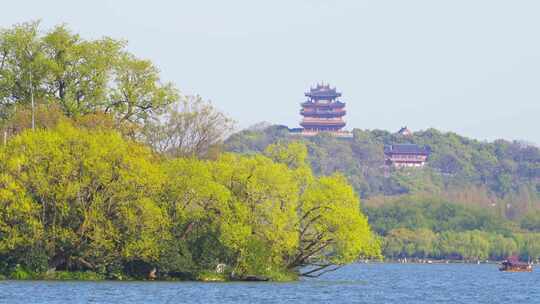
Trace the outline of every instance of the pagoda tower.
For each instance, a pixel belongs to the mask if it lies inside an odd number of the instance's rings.
[[[304,94],[309,99],[301,104],[302,108],[300,112],[303,118],[300,124],[303,128],[302,133],[307,135],[316,134],[319,132],[326,132],[339,133],[343,132],[342,129],[346,124],[343,118],[346,113],[345,109],[345,104],[337,99],[341,97],[341,93],[336,91],[336,88],[332,88],[327,84],[318,84],[315,88],[310,88],[310,91]]]

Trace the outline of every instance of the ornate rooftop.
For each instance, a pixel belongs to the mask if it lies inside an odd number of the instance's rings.
[[[315,86],[310,88],[310,91],[305,93],[305,96],[312,98],[318,99],[321,98],[327,98],[334,99],[341,96],[341,93],[337,91],[335,87],[331,88],[329,84],[325,84],[321,83]]]

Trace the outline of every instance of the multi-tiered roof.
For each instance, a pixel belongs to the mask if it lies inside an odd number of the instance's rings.
[[[301,104],[302,108],[300,112],[303,118],[300,124],[306,132],[315,132],[324,131],[339,132],[346,124],[342,117],[346,114],[345,108],[345,104],[337,99],[341,97],[341,93],[337,92],[336,88],[332,88],[328,85],[318,84],[315,88],[310,88],[310,91],[305,93],[305,97],[309,97],[307,101]]]

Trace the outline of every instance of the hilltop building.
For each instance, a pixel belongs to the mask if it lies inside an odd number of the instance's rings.
[[[404,136],[412,136],[413,134],[413,132],[406,126],[403,127],[396,133],[401,135]]]
[[[301,104],[302,108],[300,112],[303,118],[300,123],[302,129],[298,130],[302,135],[311,136],[318,134],[320,132],[326,132],[338,136],[350,136],[349,132],[342,130],[346,124],[343,118],[346,113],[344,103],[337,99],[341,97],[341,93],[337,92],[336,88],[332,88],[327,84],[316,84],[318,85],[304,94],[309,99]]]
[[[390,145],[384,147],[385,160],[387,165],[397,167],[395,168],[416,167],[423,167],[427,160],[430,153],[429,148],[422,148],[415,144],[396,144]]]

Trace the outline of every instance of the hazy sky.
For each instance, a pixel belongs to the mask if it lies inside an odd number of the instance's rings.
[[[343,93],[343,101],[347,103],[347,128],[396,130],[404,124],[415,130],[433,127],[482,139],[522,139],[540,143],[540,1],[473,1],[438,1],[434,0],[418,1],[329,1],[316,0],[228,1],[137,1],[9,0],[3,1],[0,11],[0,27],[8,27],[15,23],[38,19],[42,19],[44,30],[60,23],[66,23],[85,38],[97,38],[105,35],[129,40],[129,50],[141,57],[150,59],[160,67],[164,80],[173,81],[183,93],[199,94],[233,117],[242,128],[262,120],[297,127],[300,119],[299,104],[306,98],[302,95],[311,85],[321,81],[328,82]]]

